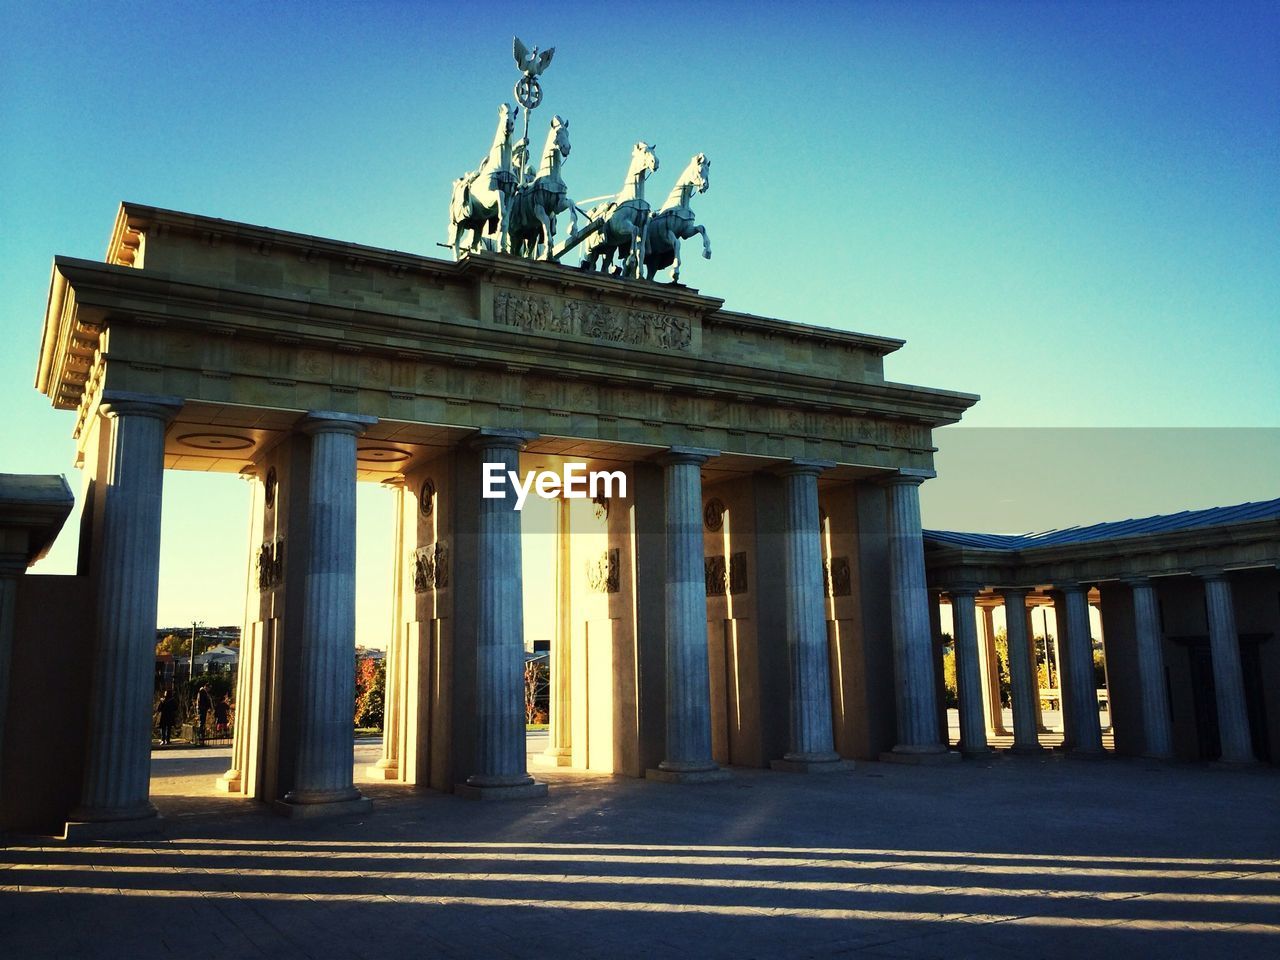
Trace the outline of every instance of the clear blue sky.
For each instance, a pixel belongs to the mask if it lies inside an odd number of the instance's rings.
[[[0,399],[6,412],[0,471],[68,472],[72,421],[31,388],[52,255],[101,258],[118,202],[124,199],[433,255],[444,238],[449,182],[480,159],[515,76],[509,37],[558,48],[532,134],[539,142],[552,111],[569,118],[574,149],[564,177],[580,198],[617,190],[634,140],[656,141],[662,166],[653,183],[662,195],[693,152],[712,157],[712,189],[694,204],[713,241],[714,260],[691,258],[684,279],[739,310],[905,338],[909,345],[887,361],[890,378],[982,393],[967,422],[982,427],[1280,427],[1280,4],[1161,3],[554,4],[365,3],[71,4],[0,2],[0,146],[5,175],[0,197]],[[172,560],[184,536],[215,539],[231,568],[243,562],[244,487],[229,478],[168,477],[166,556]],[[1224,502],[1238,491],[1198,481],[1185,506]],[[188,597],[184,587],[165,585],[166,598]]]

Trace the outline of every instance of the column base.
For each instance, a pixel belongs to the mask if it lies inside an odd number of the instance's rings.
[[[846,772],[854,769],[854,762],[836,756],[832,759],[824,760],[789,759],[785,757],[771,761],[770,766],[772,770],[790,773],[833,773]]]
[[[96,840],[111,840],[161,834],[163,819],[155,809],[151,808],[150,813],[125,819],[77,819],[82,815],[80,811],[73,812],[71,816],[75,819],[65,822],[62,839],[71,842],[82,842]]]
[[[229,794],[243,792],[242,786],[243,784],[241,772],[233,768],[228,770],[221,776],[216,779],[214,784],[214,788],[217,792]]]
[[[69,815],[68,823],[109,823],[127,821],[145,821],[159,818],[158,810],[148,801],[147,801],[132,807],[122,808],[107,808],[77,807]]]
[[[548,794],[548,784],[530,779],[527,783],[504,785],[479,785],[464,783],[455,785],[455,794],[464,799],[484,801],[500,801],[545,798]]]
[[[366,776],[375,780],[399,780],[399,774],[398,764],[394,762],[378,761],[377,763],[366,766],[365,771]]]
[[[1033,745],[1029,744],[1015,744],[1008,749],[1007,754],[1014,756],[1041,756],[1051,752],[1038,743]]]
[[[959,751],[962,757],[968,759],[979,759],[992,757],[996,752],[988,745],[984,744],[980,746],[970,747],[960,744]]]
[[[358,794],[352,799],[323,802],[298,802],[287,799],[275,801],[271,806],[276,814],[292,819],[317,819],[350,815],[365,814],[371,811],[373,804],[372,800]]]

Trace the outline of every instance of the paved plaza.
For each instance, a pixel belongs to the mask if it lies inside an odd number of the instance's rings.
[[[727,783],[691,786],[550,772],[548,800],[483,804],[387,784],[360,784],[378,803],[367,817],[306,823],[275,818],[253,802],[208,796],[209,778],[226,765],[227,750],[156,753],[153,796],[165,815],[159,837],[72,845],[49,841],[15,841],[2,855],[0,941],[5,957],[235,958],[352,957],[986,957],[1276,957],[1280,946],[1280,770],[1241,770],[1126,760],[1002,759],[931,767],[862,763],[849,773],[810,777],[739,768]],[[356,746],[360,765],[380,756],[374,740]]]

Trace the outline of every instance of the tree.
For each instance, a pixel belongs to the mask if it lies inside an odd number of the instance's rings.
[[[190,655],[190,637],[171,633],[156,644],[155,652],[157,656],[170,655],[177,657]]]
[[[543,723],[547,722],[547,706],[549,694],[549,666],[544,658],[525,661],[524,676],[524,699],[526,724]]]
[[[358,727],[382,729],[384,723],[386,667],[385,660],[367,657],[356,659],[356,695],[354,715],[354,723]]]

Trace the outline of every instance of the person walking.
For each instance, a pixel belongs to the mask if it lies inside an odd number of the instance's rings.
[[[166,688],[156,708],[156,712],[159,722],[162,745],[171,745],[172,731],[177,719],[178,709],[178,701],[171,688]]]

